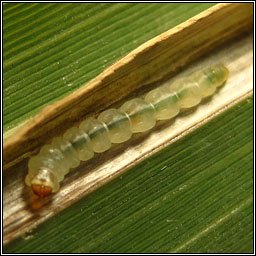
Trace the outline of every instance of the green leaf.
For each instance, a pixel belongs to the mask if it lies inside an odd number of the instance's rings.
[[[39,227],[7,245],[4,249],[5,253],[18,252],[36,253],[87,252],[107,253],[136,252],[170,252],[249,253],[253,252],[253,107],[252,98],[248,98],[202,127],[131,169],[130,171],[94,192],[39,226]],[[45,105],[64,97],[77,89],[100,73],[108,66],[151,38],[175,26],[215,4],[215,3],[153,3],[147,4],[133,3],[8,3],[3,6],[3,53],[4,57],[3,70],[4,74],[3,123],[4,131],[8,132],[35,115]]]
[[[51,219],[43,223],[27,237],[18,239],[7,245],[4,249],[5,253],[93,253],[164,253],[168,252],[211,253],[253,253],[253,98],[249,97],[201,127],[142,162],[123,175],[92,193]]]
[[[16,127],[35,115],[44,106],[68,95],[102,72],[105,68],[125,55],[146,41],[175,26],[215,4],[215,3],[132,3],[8,3],[3,6],[3,126],[4,132]]]

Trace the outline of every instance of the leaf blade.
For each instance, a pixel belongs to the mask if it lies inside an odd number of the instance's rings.
[[[40,3],[29,8],[29,3],[13,9],[14,14],[9,19],[19,22],[21,18],[20,26],[8,27],[8,18],[4,22],[4,39],[3,43],[4,51],[4,68],[3,72],[4,80],[3,93],[4,97],[3,104],[3,127],[5,132],[35,115],[44,105],[55,101],[69,94],[100,73],[109,65],[135,48],[145,41],[191,17],[214,4],[192,4],[187,5],[181,4],[100,4],[52,4]],[[36,13],[31,18],[38,15],[38,23],[29,24],[31,11]],[[80,31],[88,27],[88,31],[84,34]],[[45,26],[44,19],[48,21],[50,25]],[[21,13],[20,8],[24,8],[26,10]],[[92,17],[84,18],[92,13]],[[95,23],[102,27],[93,26]],[[25,20],[24,15],[29,15]],[[34,31],[34,25],[38,25]],[[71,22],[73,17],[75,21]]]

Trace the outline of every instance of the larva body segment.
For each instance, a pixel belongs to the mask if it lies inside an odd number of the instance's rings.
[[[147,93],[144,99],[138,98],[133,99],[126,102],[118,109],[109,109],[101,113],[97,119],[91,117],[85,120],[77,127],[73,127],[67,130],[62,137],[54,138],[51,143],[42,147],[38,155],[30,158],[28,165],[28,172],[25,181],[28,186],[31,186],[34,193],[41,197],[47,196],[53,192],[58,191],[61,182],[70,169],[79,166],[80,161],[85,161],[91,159],[95,153],[101,153],[109,149],[112,143],[121,143],[127,141],[132,135],[132,133],[143,132],[152,129],[155,125],[157,120],[163,120],[172,118],[178,114],[181,108],[189,108],[198,105],[203,97],[207,97],[213,94],[218,86],[220,86],[227,80],[229,71],[224,65],[216,65],[196,72],[187,77],[178,79],[171,84],[154,89]]]
[[[94,152],[93,150],[91,141],[89,135],[81,129],[80,129],[77,127],[72,127],[65,132],[63,137],[67,140],[72,142],[72,144],[78,155],[78,159],[82,161],[86,161],[90,159],[94,156]]]
[[[155,113],[155,109],[153,105],[140,98],[135,98],[124,103],[120,108],[120,110],[128,115],[130,122],[131,126],[131,130],[133,133],[140,132],[144,132],[154,127],[156,122],[156,121],[154,113]]]
[[[117,109],[108,109],[100,114],[97,119],[103,123],[105,123],[108,128],[108,133],[109,139],[111,143],[121,143],[127,141],[132,135],[131,125],[130,122],[129,117],[126,113],[121,111]]]
[[[108,134],[108,128],[105,124],[98,120],[94,118],[90,117],[84,121],[80,124],[79,129],[87,133],[90,139],[92,147],[92,150],[97,153],[101,153],[107,150],[111,147],[111,143]]]
[[[145,101],[152,104],[154,106],[155,110],[155,118],[158,120],[164,120],[169,119],[175,116],[179,113],[180,109],[180,107],[178,103],[178,97],[176,93],[177,92],[172,91],[167,87],[166,86],[162,86],[151,91],[145,96]]]

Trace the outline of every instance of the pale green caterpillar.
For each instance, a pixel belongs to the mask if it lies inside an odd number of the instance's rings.
[[[54,138],[51,143],[43,146],[38,155],[31,157],[28,163],[28,174],[25,180],[26,184],[32,187],[33,192],[39,196],[44,197],[59,190],[60,184],[66,174],[73,168],[78,167],[81,161],[85,161],[91,159],[95,153],[100,153],[106,151],[111,147],[111,143],[121,143],[126,141],[131,138],[132,133],[143,132],[149,130],[155,126],[157,120],[164,120],[172,118],[179,113],[181,108],[189,108],[198,105],[203,97],[207,97],[213,94],[218,86],[220,86],[227,80],[229,72],[225,66],[221,65],[216,65],[196,72],[188,77],[180,78],[170,85],[165,85],[148,92],[144,98],[137,98],[127,101],[118,109],[109,109],[101,113],[97,119],[91,117],[85,120],[77,127],[73,127],[67,130],[62,137]]]

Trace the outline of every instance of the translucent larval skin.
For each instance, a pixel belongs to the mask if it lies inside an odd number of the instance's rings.
[[[187,77],[178,79],[171,84],[167,85],[151,90],[145,95],[144,99],[138,98],[125,102],[119,109],[109,109],[101,113],[97,119],[92,117],[85,120],[77,127],[73,127],[67,130],[62,137],[54,138],[51,143],[42,147],[38,155],[30,158],[28,165],[28,174],[25,181],[28,186],[31,186],[34,193],[41,197],[44,197],[59,190],[60,184],[66,174],[73,168],[78,167],[81,161],[85,161],[91,159],[95,153],[101,153],[109,149],[113,143],[122,143],[130,139],[132,133],[143,132],[150,130],[155,126],[157,120],[164,120],[172,118],[179,114],[180,109],[193,107],[199,104],[202,98],[210,96],[214,94],[217,87],[221,86],[228,78],[229,71],[224,65],[216,65],[193,73]]]

